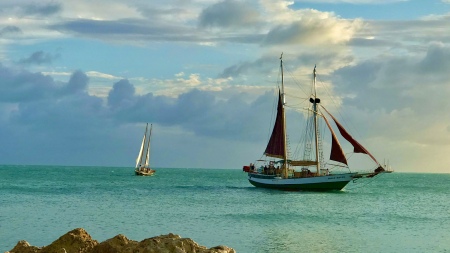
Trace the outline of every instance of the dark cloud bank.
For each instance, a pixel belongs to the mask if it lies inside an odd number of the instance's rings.
[[[0,148],[0,163],[29,164],[115,165],[132,164],[143,132],[143,123],[150,122],[161,128],[177,128],[196,139],[209,139],[206,143],[213,145],[216,140],[225,139],[232,142],[245,140],[250,142],[266,138],[267,130],[254,127],[268,119],[253,112],[271,110],[272,102],[271,94],[267,94],[250,103],[244,100],[242,95],[237,95],[225,101],[216,99],[214,93],[194,89],[175,98],[155,95],[151,93],[142,95],[136,94],[134,85],[124,78],[114,84],[106,99],[88,93],[89,78],[81,71],[75,71],[67,82],[58,82],[48,76],[23,70],[17,70],[0,65],[0,138],[3,144]],[[157,137],[163,142],[171,143],[176,136]]]

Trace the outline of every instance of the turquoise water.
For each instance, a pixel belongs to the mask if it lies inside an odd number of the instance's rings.
[[[0,166],[0,253],[12,249],[20,239],[36,246],[47,245],[68,231],[78,227],[85,228],[95,240],[102,241],[121,233],[134,240],[139,240],[163,234],[172,233],[191,238],[200,244],[210,247],[223,244],[245,253],[274,252],[450,252],[450,174],[425,174],[399,173],[385,174],[375,180],[349,184],[342,192],[321,193],[307,192],[285,192],[255,188],[249,184],[244,173],[238,170],[194,169],[158,169],[154,177],[134,177],[132,168],[96,167],[14,166]]]

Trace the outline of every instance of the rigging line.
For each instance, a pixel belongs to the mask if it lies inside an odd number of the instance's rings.
[[[299,141],[296,146],[294,153],[296,157],[300,157],[300,152],[302,151],[302,147],[301,143],[304,143],[306,146],[306,134],[300,134],[300,138]],[[308,115],[305,116],[304,114],[298,115],[300,116],[304,116],[301,118],[304,118],[303,124],[304,126],[305,132],[307,131],[309,122],[309,113],[308,111]],[[296,110],[298,110],[297,108]]]
[[[300,135],[299,138],[298,144],[297,142],[293,155],[294,158],[295,156],[296,160],[299,156],[299,154],[301,150],[301,145],[299,144],[304,143],[304,139],[303,135]]]
[[[332,166],[332,170],[331,168],[330,171],[336,169],[337,171],[341,171],[345,170],[351,173],[350,167],[347,165],[340,164],[336,163],[331,163],[330,161],[326,163],[330,166]]]
[[[305,131],[303,136],[305,145],[304,147],[303,154],[303,159],[306,160],[312,160],[312,152],[311,152],[314,133],[313,128],[313,118],[312,114],[313,114],[311,110],[308,110],[308,113],[307,118],[305,123],[306,125],[306,131]]]
[[[338,113],[343,122],[347,129],[347,126],[351,128],[351,133],[356,132],[356,136],[359,140],[360,139],[362,138],[360,133],[356,127],[351,123],[353,122],[348,123],[348,122],[344,116],[343,116],[341,108],[341,104],[338,102],[336,102],[335,96],[333,96],[330,90],[327,86],[328,85],[322,85],[322,86],[330,98],[331,102],[335,105],[337,113]],[[323,84],[323,82],[320,78],[319,75],[317,75],[319,80],[319,82]]]
[[[287,97],[300,99],[303,100],[307,100],[311,97],[304,97],[290,94],[286,94]]]
[[[292,105],[286,105],[285,108],[287,108],[291,109],[295,111],[302,112],[309,111],[309,108],[307,108],[301,107],[301,104],[296,104]]]
[[[349,168],[349,167],[348,165],[334,164],[336,163],[327,162],[326,165],[331,166],[333,167],[331,168],[337,168],[335,167],[342,168]]]
[[[307,159],[306,154],[310,140],[309,135],[310,130],[311,118],[310,112],[308,112],[308,114],[306,118],[304,123],[305,127],[305,130],[303,135],[301,135],[301,140],[302,140],[304,144],[303,149],[303,157],[301,157],[305,160]],[[302,151],[300,143],[298,143],[298,150],[299,156],[301,151]]]
[[[356,153],[352,152],[348,152],[350,153],[346,153],[345,156],[347,157],[347,161],[350,161],[350,158],[352,158],[352,156]],[[371,168],[373,169],[367,169],[359,171],[361,172],[371,172],[379,166],[377,165],[376,165]],[[349,167],[348,167],[349,169],[351,168]]]
[[[325,133],[327,129],[327,128],[326,124],[322,124],[324,123],[323,121],[319,121],[319,125],[321,129],[320,135],[321,139],[320,144],[320,152],[321,162],[324,164],[325,159],[323,151],[324,151],[323,142],[324,144],[325,137]],[[320,114],[316,114],[319,115],[320,117]]]
[[[296,85],[306,96],[310,96],[311,93],[307,92],[305,92],[305,90],[306,88],[300,85],[300,83],[293,73],[289,68],[289,67],[284,65],[284,72],[288,74],[292,79]]]
[[[298,99],[300,103],[302,103],[309,102],[309,98],[311,97],[304,98],[306,97],[301,97],[289,95],[286,94],[286,97],[291,98]]]

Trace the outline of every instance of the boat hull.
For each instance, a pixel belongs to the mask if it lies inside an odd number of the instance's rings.
[[[260,174],[248,173],[248,179],[250,183],[256,187],[260,187],[265,188],[282,190],[295,191],[337,191],[341,190],[352,180],[355,173],[338,174],[334,175],[312,177],[298,178],[290,178],[284,179],[279,177],[263,175]]]
[[[147,171],[149,172],[143,171],[136,169],[135,171],[135,175],[140,176],[153,176],[156,171],[155,170],[151,170]]]

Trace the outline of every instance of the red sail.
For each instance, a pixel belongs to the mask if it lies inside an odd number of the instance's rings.
[[[324,119],[332,135],[332,143],[330,155],[330,160],[336,161],[344,164],[348,165],[347,160],[340,144],[331,126],[325,116],[323,116]]]
[[[354,153],[363,153],[368,155],[378,164],[380,164],[364,147],[351,136],[337,120],[332,114],[331,114],[322,106],[323,109],[331,116],[339,130],[340,134],[350,143],[353,145],[354,149]]]
[[[284,118],[283,120],[284,114],[284,110],[282,102],[281,93],[279,90],[279,97],[277,109],[277,114],[276,119],[272,133],[264,154],[268,156],[280,158],[284,159],[285,153],[285,133]]]

